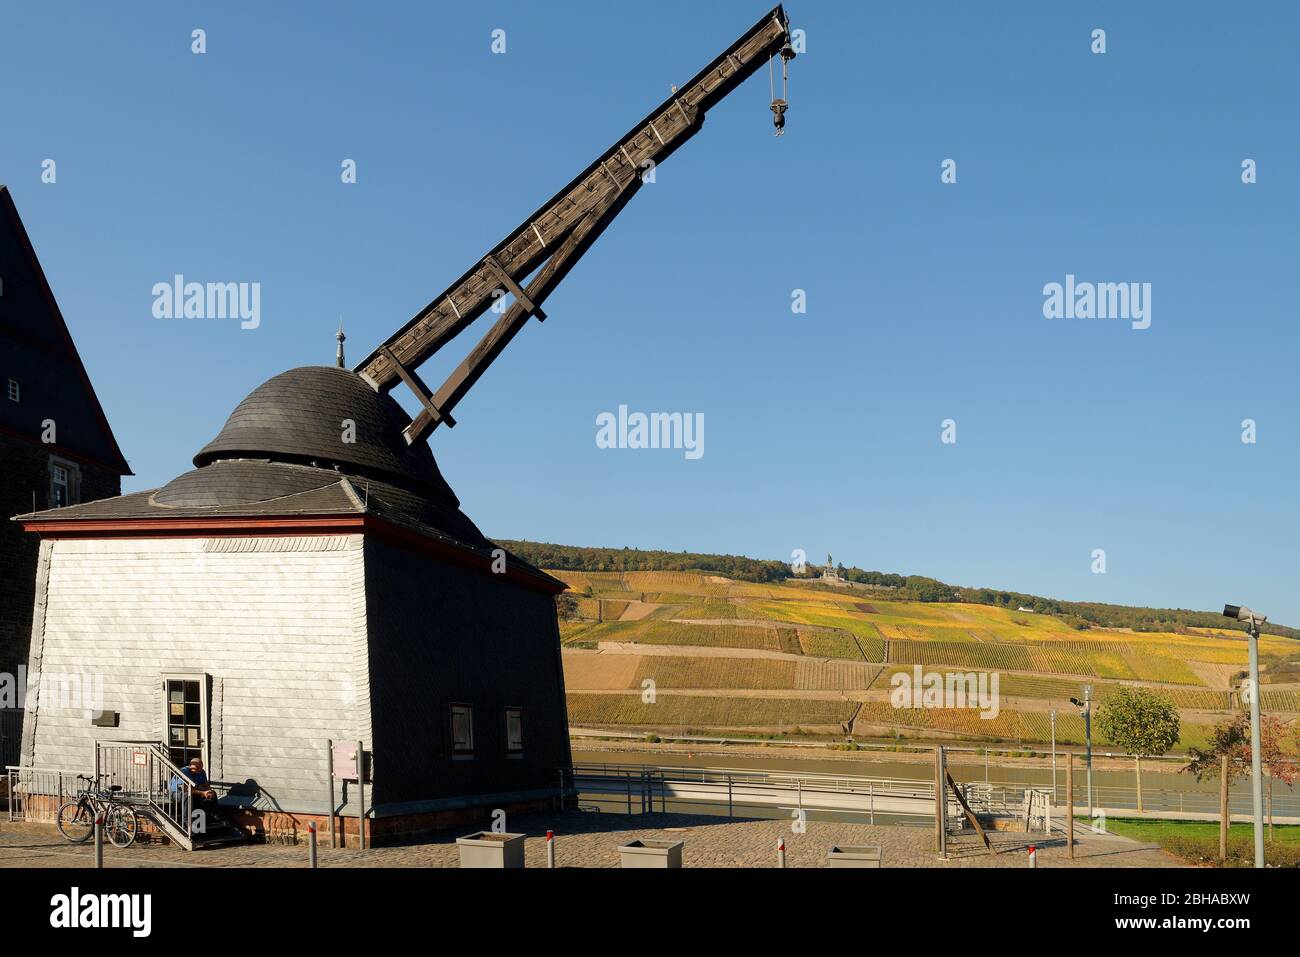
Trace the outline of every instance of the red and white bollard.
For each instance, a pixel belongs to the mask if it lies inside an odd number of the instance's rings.
[[[546,834],[546,845],[547,869],[555,869],[556,865],[555,850],[555,836],[553,830],[548,830]]]
[[[1030,868],[1036,868],[1036,846],[1030,845],[1028,852],[1028,863]]]
[[[786,850],[783,836],[777,839],[777,866],[782,869],[786,868]]]

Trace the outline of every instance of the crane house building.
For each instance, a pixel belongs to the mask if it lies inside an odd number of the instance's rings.
[[[349,372],[343,365],[341,328],[336,367],[299,367],[266,381],[239,404],[217,437],[194,456],[195,468],[158,489],[25,514],[22,527],[40,536],[28,671],[39,691],[24,718],[21,761],[32,771],[84,767],[91,755],[101,785],[121,776],[132,794],[167,803],[169,773],[194,757],[204,761],[238,824],[250,820],[268,832],[289,831],[337,807],[378,837],[473,820],[484,823],[487,809],[522,809],[571,798],[571,763],[555,602],[564,584],[493,546],[465,515],[425,442],[438,427],[454,427],[453,409],[527,323],[546,319],[543,303],[646,181],[644,175],[698,133],[709,110],[775,57],[781,60],[783,94],[771,101],[776,136],[785,131],[785,69],[796,54],[787,16],[778,5],[661,103]],[[428,390],[416,370],[490,309],[499,314],[482,339],[436,391]],[[93,707],[49,691],[50,675],[78,676],[95,691]],[[190,822],[160,805],[156,816],[188,843]],[[389,393],[401,383],[421,406],[410,418]],[[350,743],[358,757],[340,759],[330,742]]]
[[[570,757],[554,597],[565,585],[492,545],[463,513],[426,444],[404,441],[408,418],[396,401],[343,367],[304,367],[271,378],[239,404],[218,436],[194,457],[195,468],[158,489],[18,516],[23,528],[40,536],[28,681],[39,689],[23,721],[22,764],[35,768],[82,768],[97,760],[95,742],[147,742],[173,767],[201,757],[235,822],[273,835],[293,832],[327,814],[332,792],[346,831],[365,819],[368,839],[485,819],[490,810],[548,807],[560,792]],[[363,745],[366,780],[330,782],[329,741]],[[79,676],[82,688],[95,688],[94,708],[51,692],[41,673]]]

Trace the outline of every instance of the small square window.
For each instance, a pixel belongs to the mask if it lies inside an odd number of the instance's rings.
[[[520,756],[523,751],[522,709],[517,707],[507,707],[504,714],[505,722],[506,753],[511,756]]]
[[[75,464],[51,457],[49,466],[50,472],[50,493],[49,500],[51,508],[60,508],[79,503],[79,470]]]
[[[54,508],[66,507],[70,503],[69,477],[67,469],[57,465],[52,467],[52,487],[51,502]]]
[[[18,381],[10,377],[7,382],[7,395],[9,400],[15,402],[20,402],[20,386]]]
[[[451,725],[452,747],[453,756],[465,757],[472,756],[474,748],[473,735],[473,707],[466,704],[451,704]]]

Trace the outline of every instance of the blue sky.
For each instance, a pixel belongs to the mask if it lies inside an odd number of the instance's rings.
[[[765,71],[712,111],[701,133],[667,162],[546,304],[551,320],[527,327],[457,409],[458,428],[434,433],[433,450],[469,515],[490,535],[572,543],[728,552],[787,559],[795,547],[850,564],[1073,599],[1201,608],[1237,601],[1300,625],[1295,550],[1300,435],[1295,304],[1300,11],[1294,4],[790,3],[808,51],[792,64],[788,135],[772,137]],[[605,3],[4,5],[0,38],[0,180],[10,187],[135,476],[125,490],[154,487],[180,473],[248,390],[290,366],[331,362],[340,313],[356,361],[415,313],[632,124],[763,14],[766,3],[667,1],[615,10]],[[262,324],[153,319],[151,287],[179,272],[191,280],[261,282]],[[705,455],[596,448],[595,416],[618,408],[704,413]],[[1044,318],[1042,287],[1069,274],[1083,281],[1152,283],[1152,325]],[[435,385],[481,334],[482,322],[420,370]],[[208,53],[190,53],[193,28],[207,30]],[[344,158],[358,161],[358,183],[339,182]],[[43,159],[57,160],[58,183],[40,183]],[[1257,420],[1258,443],[1241,443],[1242,419]],[[940,163],[957,160],[957,184],[940,183]],[[957,444],[940,443],[940,422],[957,421]],[[1107,53],[1090,53],[1090,32],[1106,29]],[[794,288],[807,290],[808,313],[791,314]],[[506,30],[507,53],[491,54],[491,30]],[[1258,183],[1241,184],[1244,158],[1258,163]],[[1106,550],[1107,573],[1091,572],[1096,548]]]

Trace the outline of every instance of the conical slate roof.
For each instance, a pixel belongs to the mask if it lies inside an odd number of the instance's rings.
[[[254,389],[233,411],[218,436],[197,453],[193,461],[199,468],[224,459],[263,458],[274,461],[334,468],[349,474],[385,479],[443,497],[456,507],[459,503],[439,471],[429,448],[423,443],[407,446],[402,431],[411,420],[394,399],[373,389],[360,375],[347,369],[325,366],[304,366],[281,373]]]

